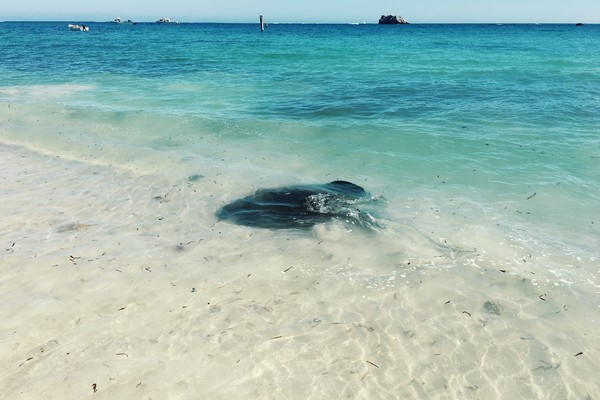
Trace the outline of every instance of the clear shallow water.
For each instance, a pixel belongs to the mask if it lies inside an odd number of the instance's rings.
[[[502,328],[489,333],[502,353],[513,345],[505,337],[522,338],[539,331],[556,332],[522,351],[555,366],[561,363],[566,373],[550,380],[566,397],[594,392],[585,374],[575,379],[566,363],[584,346],[586,357],[599,347],[592,332],[598,328],[599,282],[600,127],[600,30],[599,26],[545,25],[272,25],[261,34],[255,25],[186,24],[174,25],[119,25],[90,23],[90,33],[70,32],[64,23],[1,23],[0,28],[0,139],[10,153],[21,147],[39,154],[32,165],[45,165],[46,180],[60,182],[74,192],[48,187],[56,203],[70,205],[47,223],[55,236],[68,226],[99,226],[70,251],[94,248],[96,239],[131,242],[132,255],[118,253],[134,266],[133,257],[163,259],[165,251],[180,268],[196,268],[197,260],[218,260],[224,282],[237,270],[245,271],[232,254],[244,254],[254,268],[268,276],[263,283],[280,302],[278,290],[299,288],[275,276],[270,268],[293,265],[307,280],[322,279],[336,295],[333,308],[319,309],[319,319],[339,323],[341,303],[366,320],[379,313],[378,324],[392,343],[405,332],[431,330],[435,323],[414,317],[414,326],[401,330],[396,317],[437,314],[439,334],[447,338],[449,320],[433,311],[431,293],[442,293],[440,301],[472,298],[487,319],[498,310],[489,301],[504,305]],[[368,209],[382,227],[376,234],[353,230],[349,224],[324,224],[307,233],[258,231],[216,221],[218,207],[263,187],[323,183],[339,178],[362,185],[375,199]],[[493,366],[504,366],[515,357],[495,358],[478,383],[447,380],[456,394],[476,386],[501,398],[503,385]],[[541,375],[516,388],[516,395],[528,395],[544,386]],[[200,235],[207,249],[172,253],[175,246],[198,240]],[[458,359],[449,354],[443,374],[466,373]],[[47,154],[90,167],[51,166]],[[557,310],[572,310],[553,319],[543,307],[552,296]],[[76,176],[96,167],[93,188]],[[79,193],[103,213],[70,200],[73,193]],[[28,196],[16,190],[10,205],[18,208]],[[486,342],[474,327],[464,326],[457,330]],[[43,228],[22,234],[30,240],[49,235]],[[405,368],[419,370],[432,361],[417,359]],[[142,236],[126,230],[124,220],[144,231]],[[48,251],[49,255],[64,247],[59,236]],[[443,393],[444,382],[437,382],[429,393]],[[427,289],[414,294],[415,282],[425,282]],[[523,367],[527,374],[539,367],[525,361]],[[167,225],[155,226],[157,209]],[[400,312],[388,299],[403,299]],[[273,390],[287,392],[273,377]],[[168,238],[168,245],[151,239],[157,235]],[[559,343],[572,334],[574,346]],[[30,226],[14,216],[13,226]],[[281,310],[281,323],[294,309]],[[394,387],[385,379],[373,387]],[[7,233],[4,242],[14,243],[14,234]],[[361,306],[364,297],[378,306]],[[191,175],[203,175],[198,181],[187,181]],[[592,355],[585,366],[594,371]],[[296,332],[307,324],[285,328]]]

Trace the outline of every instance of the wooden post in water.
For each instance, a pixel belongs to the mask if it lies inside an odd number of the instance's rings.
[[[260,15],[260,27],[262,33],[264,30],[264,28],[263,15]]]

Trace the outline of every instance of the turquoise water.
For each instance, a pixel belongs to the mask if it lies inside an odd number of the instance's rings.
[[[407,194],[429,190],[441,199],[463,194],[483,207],[504,207],[508,201],[518,203],[531,214],[527,223],[596,236],[600,196],[598,127],[600,123],[599,27],[594,25],[421,25],[399,26],[355,25],[273,25],[263,34],[253,25],[201,24],[158,25],[154,24],[122,25],[90,23],[90,33],[70,32],[64,23],[4,23],[0,26],[2,61],[0,65],[4,101],[64,108],[79,128],[71,139],[86,143],[100,138],[106,146],[187,157],[210,157],[206,142],[215,147],[212,152],[235,151],[237,155],[227,158],[231,170],[246,168],[242,154],[253,156],[261,169],[260,174],[271,174],[273,167],[290,182],[324,180],[326,175],[355,181],[393,201]],[[11,96],[9,88],[37,88],[61,87],[46,100],[34,90],[27,95]],[[43,136],[26,139],[52,141],[60,133],[48,127]]]
[[[562,398],[583,398],[593,392],[600,294],[600,26],[548,25],[271,25],[261,33],[257,24],[118,25],[89,22],[90,32],[70,32],[65,23],[0,23],[0,143],[47,156],[108,168],[95,174],[93,189],[75,178],[72,191],[102,202],[106,215],[72,212],[80,218],[62,221],[63,226],[105,226],[131,220],[115,199],[128,197],[147,232],[158,233],[157,219],[148,217],[165,203],[173,209],[160,228],[176,237],[171,245],[201,239],[207,251],[185,259],[187,253],[171,255],[178,263],[194,269],[198,260],[220,261],[214,253],[250,255],[253,264],[279,271],[291,265],[311,276],[341,268],[330,282],[339,302],[361,314],[360,295],[400,274],[411,284],[396,283],[393,300],[418,283],[428,285],[413,308],[414,291],[401,303],[418,327],[441,335],[423,340],[423,346],[445,336],[452,319],[424,326],[421,321],[432,321],[422,304],[432,305],[430,293],[442,293],[441,304],[459,293],[494,316],[501,313],[490,297],[512,311],[503,329],[491,323],[489,339],[481,326],[465,327],[466,336],[500,344],[490,353],[471,352],[492,364],[480,382],[495,382],[495,391],[482,392],[485,383],[465,383],[467,388],[479,387],[481,397],[494,398],[508,389],[501,377],[511,363],[496,358],[531,336],[549,334],[526,350],[515,350],[514,358],[525,357],[514,396],[533,398],[551,387]],[[339,178],[363,186],[372,196],[366,211],[376,220],[377,232],[352,231],[347,225],[318,227],[310,232],[268,232],[219,222],[214,213],[223,205],[265,187],[325,183]],[[160,242],[136,242],[132,232],[132,255],[159,257]],[[374,311],[390,317],[380,324],[394,329],[397,305],[376,298]],[[118,178],[124,169],[141,178],[124,187]],[[446,373],[468,376],[449,356]],[[132,201],[149,187],[164,188],[146,196],[148,203]],[[343,282],[357,283],[364,274],[367,287],[348,291]],[[588,363],[573,366],[574,354],[583,350]],[[219,264],[224,272],[237,263],[233,257]],[[416,361],[426,370],[432,359]],[[446,270],[457,278],[453,287]],[[537,374],[564,374],[559,378]]]

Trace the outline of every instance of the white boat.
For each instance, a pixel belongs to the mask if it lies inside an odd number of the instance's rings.
[[[70,30],[77,31],[89,31],[89,27],[88,27],[84,25],[69,24],[68,26]]]
[[[169,18],[161,18],[157,21],[156,21],[157,23],[161,24],[165,24],[178,23],[174,21],[173,21]]]
[[[122,20],[119,16],[112,21],[110,22],[117,24],[136,24],[135,22],[129,19],[125,21],[126,20]]]

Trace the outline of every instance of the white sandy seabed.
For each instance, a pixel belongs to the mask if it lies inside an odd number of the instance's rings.
[[[539,276],[543,261],[515,243],[491,244],[481,238],[478,250],[463,252],[441,242],[432,243],[407,228],[404,239],[385,232],[364,233],[333,222],[305,232],[258,230],[217,221],[214,211],[240,194],[225,177],[198,170],[203,176],[188,181],[188,174],[137,173],[129,169],[42,153],[7,144],[0,146],[0,208],[4,225],[0,233],[0,399],[233,399],[285,399],[496,398],[593,399],[600,393],[597,377],[600,357],[598,293]]]

